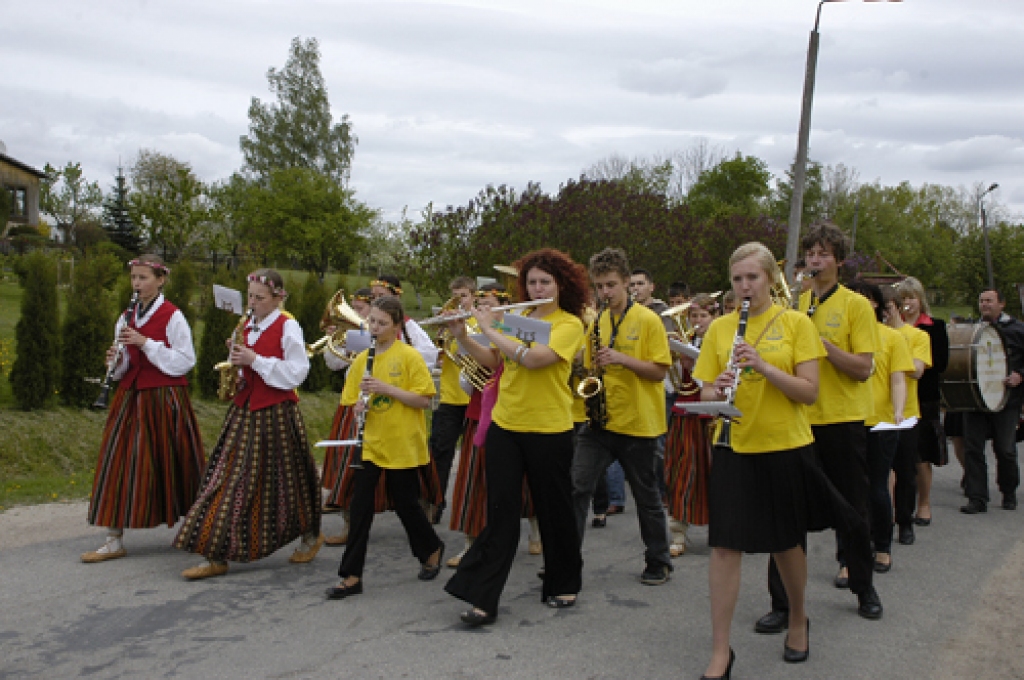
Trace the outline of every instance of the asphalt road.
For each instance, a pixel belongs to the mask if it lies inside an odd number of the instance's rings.
[[[441,590],[449,569],[437,581],[422,583],[395,515],[379,515],[373,529],[363,595],[344,601],[326,601],[323,590],[334,583],[342,549],[325,547],[311,565],[288,565],[290,547],[259,563],[232,566],[228,576],[190,584],[178,575],[198,559],[170,548],[172,529],[127,532],[128,558],[95,565],[81,564],[78,555],[101,544],[103,531],[86,526],[84,504],[17,509],[0,516],[0,677],[183,678],[642,678],[699,678],[710,650],[706,531],[694,528],[688,553],[675,561],[673,580],[656,588],[639,584],[643,551],[633,507],[585,537],[584,591],[576,608],[557,611],[542,605],[536,572],[542,560],[526,554],[526,528],[495,626],[470,631],[457,618],[465,606]],[[745,556],[743,582],[733,630],[736,678],[902,678],[1023,676],[1024,604],[1024,510],[1009,513],[994,505],[986,515],[969,517],[959,513],[959,468],[955,463],[935,474],[933,526],[918,529],[915,546],[894,546],[894,569],[876,580],[886,611],[882,621],[867,621],[856,615],[856,597],[831,585],[835,570],[832,534],[813,534],[809,546],[808,608],[813,622],[810,661],[798,667],[782,663],[783,636],[756,635],[752,623],[769,608],[765,590],[766,556]],[[461,548],[461,536],[443,530],[449,556]],[[325,528],[338,530],[340,516],[326,516]]]

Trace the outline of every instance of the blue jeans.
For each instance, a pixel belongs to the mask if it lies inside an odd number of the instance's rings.
[[[621,465],[617,459],[608,466],[606,473],[606,477],[608,493],[608,504],[621,507],[625,507],[625,476]]]

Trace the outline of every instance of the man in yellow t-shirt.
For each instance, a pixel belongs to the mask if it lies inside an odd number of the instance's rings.
[[[915,542],[914,522],[917,503],[917,478],[919,427],[900,431],[893,467],[896,479],[893,496],[895,519],[898,529],[898,543],[909,546]],[[904,322],[900,310],[901,301],[893,287],[887,287],[884,293],[886,323],[904,337],[907,342],[915,370],[906,374],[907,390],[905,417],[922,417],[918,395],[918,383],[925,370],[932,366],[931,340],[925,331]]]
[[[441,367],[440,396],[438,408],[433,412],[429,445],[435,463],[442,494],[442,502],[431,515],[432,524],[438,524],[446,506],[447,490],[456,447],[464,428],[469,396],[460,385],[460,368],[446,355],[446,351],[457,352],[457,341],[449,335],[447,347],[442,347],[438,355],[438,362]],[[451,297],[458,298],[460,310],[472,311],[476,283],[471,277],[459,276],[450,283]]]
[[[869,381],[873,358],[879,343],[876,318],[868,301],[839,284],[839,268],[848,254],[848,239],[836,225],[825,222],[813,225],[801,240],[807,269],[814,272],[811,288],[800,295],[799,309],[810,317],[821,337],[828,356],[819,359],[819,391],[817,401],[807,409],[814,437],[815,458],[841,498],[829,499],[836,528],[838,572],[835,581],[836,587],[849,589],[858,596],[858,613],[864,618],[877,619],[882,617],[882,604],[873,584],[873,559],[870,536],[870,491],[867,466],[865,421],[873,407]],[[788,599],[775,563],[771,560],[768,578],[773,610],[758,621],[754,629],[763,633],[782,632],[788,625]]]
[[[584,364],[593,372],[601,373],[602,391],[596,398],[604,398],[605,409],[595,409],[593,398],[588,405],[588,421],[578,433],[572,471],[573,493],[577,524],[582,538],[589,505],[599,477],[613,460],[619,461],[634,496],[642,537],[646,546],[646,566],[640,582],[656,586],[667,581],[672,570],[665,515],[655,473],[657,439],[667,431],[662,382],[671,360],[667,337],[660,317],[642,304],[635,304],[628,293],[630,270],[625,252],[620,249],[607,248],[590,259],[589,267],[591,280],[604,307],[587,332]],[[606,417],[598,417],[601,410]]]

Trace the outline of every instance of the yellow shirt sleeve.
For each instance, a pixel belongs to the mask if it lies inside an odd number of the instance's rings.
[[[351,364],[347,373],[341,396],[341,404],[347,406],[353,405],[358,401],[360,392],[359,388],[359,384],[364,374],[368,355],[368,350],[363,350],[356,357]]]

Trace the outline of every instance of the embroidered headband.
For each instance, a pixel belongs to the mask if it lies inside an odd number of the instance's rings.
[[[495,290],[479,290],[475,292],[475,298],[481,298],[489,296],[493,296],[500,302],[508,302],[510,298],[509,294],[505,291]]]
[[[396,296],[402,296],[402,289],[395,285],[386,281],[380,280],[375,280],[370,282],[369,287],[382,287],[386,288],[391,291],[392,294]]]
[[[127,263],[129,267],[140,266],[147,266],[158,272],[159,272],[166,276],[170,274],[170,270],[168,266],[162,263],[146,261],[137,258],[132,260]]]
[[[357,301],[361,301],[367,303],[372,302],[372,298],[370,295],[360,294],[356,293],[351,296],[351,302]]]
[[[282,287],[278,287],[276,283],[266,276],[260,275],[250,274],[247,278],[249,282],[255,282],[260,283],[270,288],[273,296],[287,297],[287,291]]]

